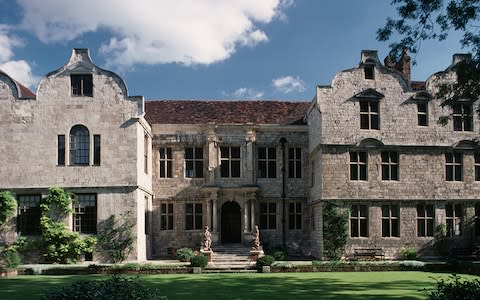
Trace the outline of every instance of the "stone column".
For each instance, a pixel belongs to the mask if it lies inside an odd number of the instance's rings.
[[[246,166],[245,171],[244,179],[246,184],[254,184],[254,175],[253,177],[255,163],[254,156],[254,144],[256,140],[256,133],[254,128],[247,130],[245,139],[246,143],[246,156],[244,161],[245,161],[244,165]]]
[[[244,215],[243,230],[244,234],[246,232],[248,232],[248,201],[247,197],[244,197],[243,202],[243,207],[242,207]]]
[[[250,215],[251,213],[250,218],[251,224],[250,222],[250,227],[253,231],[254,226],[256,225],[255,214],[255,203],[256,203],[255,199],[251,199],[250,202],[250,208],[251,206]]]
[[[217,219],[218,215],[217,208],[217,195],[215,192],[215,197],[212,197],[213,205],[213,214],[212,231],[216,233],[218,232],[218,223]]]

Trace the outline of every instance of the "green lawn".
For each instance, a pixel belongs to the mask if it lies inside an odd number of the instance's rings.
[[[287,299],[291,300],[302,299],[356,299],[360,300],[379,299],[425,299],[425,294],[421,289],[434,287],[434,278],[447,277],[449,274],[444,274],[421,272],[318,272],[313,273],[227,274],[157,275],[141,276],[141,279],[151,286],[158,288],[169,300],[182,299],[193,299],[197,300],[208,299],[218,300],[223,299]],[[35,299],[43,293],[57,287],[79,280],[89,280],[105,278],[99,275],[92,276],[20,276],[10,279],[0,279],[0,299]]]

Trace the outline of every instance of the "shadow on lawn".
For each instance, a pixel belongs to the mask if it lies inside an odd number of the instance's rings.
[[[147,281],[152,283],[171,300],[180,299],[266,299],[270,300],[275,299],[350,299],[354,300],[391,299],[425,299],[425,293],[420,291],[421,289],[431,287],[431,280],[404,280],[385,282],[372,282],[348,283],[343,280],[325,277],[317,278],[313,276],[305,278],[283,274],[283,276],[259,275],[255,276],[241,276],[227,277],[207,275],[195,278],[189,277],[178,277],[173,281],[157,278],[143,278]]]
[[[265,299],[269,300],[280,299],[342,299],[363,300],[384,299],[388,300],[407,299],[425,299],[425,293],[417,291],[426,287],[432,287],[433,280],[425,276],[416,277],[402,276],[396,280],[394,275],[386,272],[372,277],[371,273],[345,273],[341,275],[336,275],[332,273],[324,273],[294,274],[290,273],[262,274],[234,274],[166,275],[141,276],[141,281],[147,285],[156,288],[170,300],[183,299],[208,300],[235,299]],[[0,299],[37,299],[40,295],[57,288],[70,284],[76,281],[95,280],[106,276],[20,276],[16,278],[0,280]]]

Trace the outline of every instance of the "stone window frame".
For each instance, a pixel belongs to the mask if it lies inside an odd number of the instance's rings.
[[[464,211],[464,207],[463,203],[446,202],[445,207],[445,215],[446,225],[447,237],[463,236],[463,223]]]
[[[463,152],[453,151],[449,152],[445,152],[445,181],[454,182],[459,182],[463,181]]]
[[[350,208],[349,226],[350,232],[350,238],[369,238],[369,205],[365,204],[352,204]]]
[[[172,147],[161,147],[158,149],[159,157],[159,178],[173,178],[173,152]]]
[[[400,156],[399,152],[395,151],[388,150],[380,152],[381,158],[381,176],[383,181],[399,181],[400,169]]]
[[[17,206],[16,231],[19,235],[23,236],[38,235],[41,233],[40,221],[41,215],[40,203],[42,198],[42,194],[20,194],[16,196]]]
[[[260,225],[260,229],[267,230],[276,230],[277,228],[277,203],[274,201],[264,201],[266,202],[261,202],[259,205]]]
[[[73,206],[72,215],[72,231],[81,233],[82,234],[97,234],[97,194],[93,193],[75,193],[72,205]]]
[[[70,130],[69,135],[69,155],[70,161],[69,165],[74,166],[90,166],[90,133],[89,129],[85,126],[81,124],[78,124],[73,126]]]
[[[373,63],[366,63],[363,65],[364,73],[364,79],[371,80],[375,80],[375,64]]]
[[[173,230],[174,228],[174,204],[172,203],[161,203],[160,206],[160,230],[164,231],[169,230]]]
[[[473,102],[466,100],[464,100],[454,104],[453,103],[452,110],[453,131],[467,131],[469,132],[474,130],[473,117]]]
[[[368,181],[368,151],[349,151],[349,156],[350,160],[349,162],[350,176],[349,174],[350,181]]]
[[[241,151],[241,147],[232,145],[224,145],[220,147],[220,178],[241,178],[242,171],[241,168],[241,160],[242,156]],[[238,149],[238,155],[231,155],[234,149]]]
[[[185,178],[204,178],[204,147],[199,147],[191,146],[184,148],[184,174]]]
[[[381,216],[382,238],[400,238],[400,226],[401,228],[400,219],[400,206],[397,204],[382,204],[381,207]]]
[[[474,180],[476,181],[480,181],[480,151],[478,151],[474,153],[474,172],[475,172],[474,176]]]
[[[257,178],[268,179],[272,179],[277,178],[277,147],[261,146],[257,146]]]
[[[303,205],[302,201],[290,201],[288,205],[288,229],[291,230],[301,230],[303,227]]]
[[[288,177],[291,178],[302,178],[302,167],[303,155],[303,151],[302,147],[289,147],[288,150]]]
[[[189,203],[185,203],[185,230],[202,230],[203,228],[203,207],[202,203],[198,203],[193,202]]]
[[[429,125],[429,115],[428,102],[426,101],[419,101],[416,103],[417,111],[417,126],[422,127],[428,127]]]
[[[380,103],[379,99],[360,99],[359,102],[360,110],[359,114],[360,118],[360,129],[365,130],[380,130]]]
[[[74,97],[93,97],[93,75],[91,74],[70,74],[70,79],[71,95]]]
[[[434,237],[435,227],[435,206],[432,204],[419,203],[416,207],[416,221],[417,219],[416,229],[417,233],[416,236],[420,238],[424,238],[425,237],[430,238]]]

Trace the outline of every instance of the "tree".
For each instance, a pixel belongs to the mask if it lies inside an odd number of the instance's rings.
[[[407,48],[412,53],[418,53],[422,40],[433,40],[444,41],[452,30],[463,32],[463,38],[459,41],[463,47],[471,51],[472,58],[458,64],[454,71],[457,75],[457,81],[450,83],[443,83],[439,85],[439,90],[436,97],[442,101],[441,106],[453,106],[457,101],[466,99],[476,102],[476,112],[480,113],[479,103],[480,85],[480,0],[392,0],[392,5],[396,6],[399,19],[387,18],[385,26],[377,30],[377,40],[382,41],[390,40],[395,35],[400,35],[400,40],[390,44],[391,51],[390,56],[397,61],[403,49]]]

